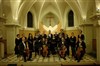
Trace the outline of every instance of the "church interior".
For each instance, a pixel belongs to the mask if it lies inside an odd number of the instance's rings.
[[[100,63],[100,23],[100,0],[0,0],[0,66],[55,66],[53,65],[60,66],[85,65],[99,65]],[[81,29],[85,37],[84,43],[85,41],[86,45],[86,52],[83,58],[79,63],[70,56],[68,58],[66,55],[66,60],[65,60],[61,58],[60,59],[58,55],[50,55],[50,57],[48,58],[42,58],[44,57],[37,55],[35,58],[34,55],[35,55],[33,51],[32,55],[32,59],[34,60],[25,62],[21,59],[23,58],[17,58],[15,54],[14,47],[15,49],[15,39],[17,34],[21,34],[19,35],[25,34],[26,38],[30,32],[33,36],[34,37],[37,31],[40,31],[40,35],[41,34],[45,31],[46,34],[48,34],[50,30],[53,35],[55,32],[60,33],[60,30],[63,29],[63,32],[69,36],[70,38],[72,31],[76,37],[77,37]],[[72,49],[70,48],[69,48],[70,50]],[[70,54],[72,54],[71,51]]]

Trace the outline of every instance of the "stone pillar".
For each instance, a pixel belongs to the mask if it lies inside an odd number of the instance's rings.
[[[96,49],[97,53],[96,51],[97,55],[97,61],[100,65],[100,12],[98,10],[96,13],[95,12],[93,16],[92,14],[90,18],[96,28],[95,27],[96,35]],[[96,6],[97,4],[97,0],[95,0],[96,2]]]
[[[2,1],[0,0],[0,17],[2,17],[2,9],[3,11],[2,6]]]
[[[0,58],[4,58],[4,43],[2,42],[0,42]]]
[[[83,33],[85,36],[86,49],[86,53],[91,53],[92,51],[92,45],[93,33],[93,25],[91,24],[84,24],[80,26],[83,32]]]
[[[16,34],[19,32],[17,32],[18,30],[17,31],[18,25],[14,24],[7,24],[5,25],[6,27],[6,34],[7,38],[6,36],[7,42],[7,54],[11,54],[14,53],[15,41]]]
[[[96,28],[96,33],[97,45],[97,62],[100,63],[100,26],[99,24]]]

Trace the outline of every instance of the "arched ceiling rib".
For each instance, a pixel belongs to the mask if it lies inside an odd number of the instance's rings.
[[[26,0],[23,0],[22,4],[20,6],[18,13],[18,17],[20,20],[20,16],[27,13],[32,6],[37,0],[28,0],[30,1]],[[27,7],[26,8],[26,6],[27,6]]]
[[[75,13],[82,17],[80,10],[77,4],[77,0],[64,0],[67,2],[65,3],[69,3],[68,4]]]
[[[68,6],[70,6],[71,9],[77,14],[79,15],[77,16],[81,16],[83,18],[85,14],[86,17],[87,13],[87,9],[88,10],[90,6],[94,6],[92,5],[88,5],[91,4],[91,1],[99,1],[97,0],[17,0],[22,2],[19,3],[19,5],[18,7],[14,6],[13,8],[11,4],[12,2],[9,1],[16,1],[14,2],[15,4],[18,3],[16,0],[2,0],[3,4],[3,9],[5,14],[7,15],[7,14],[9,10],[9,9],[8,10],[8,11],[5,9],[9,8],[11,8],[11,6],[14,10],[14,8],[18,9],[17,13],[19,14],[17,14],[20,21],[20,16],[24,15],[25,14],[32,8],[34,8],[37,14],[37,17],[40,18],[39,14],[40,16],[42,12],[46,9],[48,9],[46,8],[50,5],[55,6],[53,7],[57,10],[57,14],[58,12],[61,17],[62,17],[64,13],[64,11],[67,9],[64,9]]]
[[[55,0],[51,0],[50,2],[45,0],[45,4],[44,2],[42,9],[41,10],[40,16],[41,14],[41,19],[42,19],[44,15],[50,12],[54,13],[57,17],[58,16],[59,19],[60,14],[59,10],[60,11],[56,4],[57,3],[53,1]]]
[[[89,3],[87,3],[91,1],[88,0],[77,0],[81,14],[82,14],[83,19],[86,19],[87,10],[88,6]]]
[[[68,8],[68,4],[65,4],[67,3],[63,0],[56,0],[60,10],[62,15],[64,15],[64,13],[66,9],[67,6]]]

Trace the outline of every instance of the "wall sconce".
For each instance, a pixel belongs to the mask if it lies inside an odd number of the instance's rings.
[[[100,13],[100,8],[97,8],[96,12],[99,13]]]
[[[85,23],[86,19],[86,15],[83,15],[83,20]]]
[[[86,20],[86,18],[83,18],[84,23]]]

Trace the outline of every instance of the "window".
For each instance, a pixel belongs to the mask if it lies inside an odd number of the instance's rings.
[[[69,10],[68,17],[68,27],[73,27],[74,25],[74,15],[72,9],[70,12]]]
[[[27,17],[27,27],[32,28],[33,26],[33,16],[31,12],[28,12]]]

